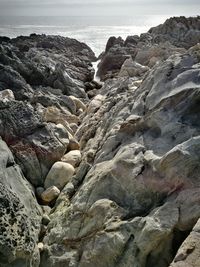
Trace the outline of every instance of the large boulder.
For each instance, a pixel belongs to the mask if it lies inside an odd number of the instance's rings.
[[[62,161],[66,163],[68,163],[72,165],[74,167],[78,166],[80,164],[81,160],[81,152],[78,150],[73,150],[69,152],[62,157],[61,160]]]

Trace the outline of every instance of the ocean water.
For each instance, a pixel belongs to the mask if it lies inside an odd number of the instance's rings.
[[[89,45],[93,50],[97,56],[105,49],[106,43],[110,36],[120,36],[125,39],[129,35],[141,34],[147,31],[152,27],[164,22],[167,18],[167,16],[152,15],[140,16],[133,15],[133,17],[105,16],[106,17],[101,16],[97,17],[92,16],[86,17],[87,16],[55,17],[42,17],[32,16],[22,17],[18,16],[14,17],[0,17],[0,36],[16,37],[20,35],[30,35],[31,33],[59,35],[76,39]]]

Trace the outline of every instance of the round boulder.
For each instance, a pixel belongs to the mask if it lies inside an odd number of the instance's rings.
[[[65,185],[69,182],[73,175],[75,171],[74,167],[71,164],[63,162],[56,162],[51,168],[46,178],[45,183],[45,188],[48,188],[52,186],[56,186],[58,189],[62,190]]]
[[[68,163],[72,165],[74,167],[78,166],[80,164],[81,158],[81,152],[78,150],[73,150],[63,156],[61,160],[62,160],[62,162]]]

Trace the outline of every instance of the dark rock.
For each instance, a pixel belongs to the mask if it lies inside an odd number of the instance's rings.
[[[164,23],[156,27],[150,29],[149,32],[141,34],[140,37],[136,36],[128,36],[124,43],[120,38],[112,37],[108,40],[104,54],[102,54],[97,75],[103,80],[117,76],[123,63],[128,56],[134,58],[132,59],[141,64],[149,67],[153,67],[157,63],[161,61],[165,60],[171,55],[175,53],[183,53],[187,49],[191,47],[200,42],[200,16],[195,17],[187,18],[183,17],[174,17],[169,19]]]
[[[29,184],[23,176],[19,167],[15,163],[12,155],[5,143],[1,139],[0,142],[1,153],[0,160],[0,235],[0,266],[6,267],[15,266],[24,266],[39,267],[39,252],[37,248],[38,236],[40,227],[41,211],[37,203],[32,190]]]
[[[116,45],[118,45],[123,46],[124,42],[124,40],[120,37],[117,38],[113,36],[109,38],[107,43],[106,46],[105,53],[107,53],[110,49],[111,48]]]
[[[44,179],[53,163],[62,157],[67,149],[68,142],[68,132],[64,127],[60,128],[54,124],[50,124],[45,125],[39,115],[29,103],[18,101],[9,101],[8,103],[0,102],[1,107],[0,112],[0,122],[1,120],[0,134],[10,147],[12,150],[27,179],[33,184],[38,186],[43,184]]]
[[[14,94],[16,99],[21,100],[26,100],[31,98],[33,93],[33,91],[31,87],[29,86],[21,75],[10,67],[6,65],[7,66],[0,64],[0,91],[2,91],[8,88],[12,88]]]
[[[157,43],[168,41],[176,46],[181,47],[183,47],[187,49],[193,46],[199,42],[200,42],[200,16],[187,18],[183,16],[179,17],[173,17],[169,19],[166,20],[166,22],[156,27],[150,29],[149,32],[153,38],[153,41]]]

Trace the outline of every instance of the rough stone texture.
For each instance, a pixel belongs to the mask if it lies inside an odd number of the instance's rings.
[[[108,41],[106,46],[105,51],[101,56],[101,60],[99,64],[99,68],[97,74],[102,80],[107,80],[105,79],[116,77],[120,71],[120,70],[126,59],[131,57],[136,62],[149,67],[153,67],[155,64],[168,58],[173,54],[178,53],[183,53],[187,49],[195,45],[200,42],[200,17],[198,16],[190,18],[180,17],[174,17],[169,19],[164,23],[149,30],[148,33],[141,34],[140,36],[128,36],[126,40],[124,41],[120,38],[111,37]],[[141,68],[139,66],[138,71],[139,72]],[[136,65],[135,70],[136,72]]]
[[[190,266],[194,267],[198,267],[200,264],[200,250],[199,246],[200,236],[200,219],[195,226],[192,231],[182,245],[178,251],[177,255],[175,257],[173,263],[169,266],[172,267],[190,267]]]
[[[13,39],[0,41],[2,44],[0,47],[0,59],[4,66],[0,65],[0,90],[11,88],[14,92],[17,99],[31,97],[33,93],[31,86],[40,86],[44,87],[49,86],[56,89],[61,89],[64,94],[77,96],[78,97],[86,97],[84,90],[84,82],[91,81],[93,77],[93,74],[90,61],[95,59],[94,54],[88,46],[73,39],[56,36],[50,36],[33,34],[28,37],[20,37]]]
[[[7,89],[5,90],[4,90],[0,92],[0,99],[3,99],[4,101],[15,100],[14,94],[13,94],[12,90],[8,89]]]
[[[45,180],[45,188],[49,188],[51,186],[55,186],[59,189],[61,190],[70,180],[72,177],[75,171],[73,166],[71,164],[63,162],[59,162],[59,161],[55,163],[50,170]]]
[[[6,142],[12,151],[26,178],[35,186],[43,186],[44,180],[52,165],[62,157],[67,152],[80,146],[74,137],[74,133],[68,124],[72,123],[79,124],[80,122],[77,116],[77,103],[81,104],[81,109],[85,109],[84,103],[75,97],[79,97],[88,100],[87,96],[85,83],[93,81],[94,72],[92,68],[91,60],[95,60],[94,54],[88,46],[73,39],[56,36],[50,36],[33,34],[28,37],[19,37],[14,39],[4,38],[0,38],[0,135]],[[66,95],[74,95],[76,102]]]
[[[74,103],[76,107],[76,111],[79,111],[77,110],[82,109],[84,112],[86,108],[86,107],[84,103],[80,100],[77,98],[73,96],[69,96],[69,97]]]
[[[138,78],[144,75],[144,73],[148,71],[149,69],[148,67],[140,65],[140,64],[133,61],[132,58],[130,58],[125,60],[121,68],[119,73],[119,77],[138,77]]]
[[[88,46],[73,39],[56,36],[50,36],[33,34],[28,37],[20,37],[13,39],[0,37],[0,135],[10,148],[16,161],[2,140],[1,142],[0,165],[1,170],[0,177],[0,211],[1,215],[0,230],[0,267],[38,267],[40,259],[39,249],[42,253],[43,247],[37,246],[38,240],[42,241],[47,229],[47,225],[40,225],[40,211],[33,190],[24,177],[34,186],[39,202],[45,204],[41,199],[45,178],[54,163],[61,160],[62,156],[72,149],[80,147],[74,136],[75,132],[68,125],[75,123],[74,130],[80,122],[77,113],[77,102],[81,103],[83,111],[87,100],[86,84],[92,82],[94,75],[91,61],[95,60],[94,54]],[[74,102],[68,95],[83,99]]]
[[[42,254],[41,266],[60,266],[60,264],[71,266],[91,267],[95,266],[100,267],[169,267],[179,248],[190,233],[200,216],[199,195],[200,182],[199,177],[200,163],[200,126],[198,122],[199,112],[200,64],[197,47],[182,54],[177,54],[160,63],[156,64],[145,76],[144,80],[135,81],[135,78],[118,78],[106,81],[99,93],[101,97],[100,103],[93,108],[88,107],[82,117],[82,123],[77,131],[76,135],[81,145],[83,157],[81,165],[86,161],[91,166],[83,176],[78,184],[74,182],[75,177],[63,190],[51,215],[51,221],[48,225],[48,232],[44,239],[45,248]],[[198,250],[191,261],[197,261]],[[186,259],[181,266],[190,266]]]
[[[9,267],[13,266],[18,267],[38,267],[40,259],[39,252],[37,247],[38,237],[40,227],[41,211],[37,203],[30,185],[24,177],[18,165],[15,164],[12,154],[5,143],[0,139],[0,148],[1,152],[0,157],[0,267]]]
[[[175,17],[168,19],[167,19],[165,23],[158,26],[150,29],[149,32],[152,36],[155,42],[163,42],[170,39],[170,42],[175,45],[179,47],[184,47],[188,49],[189,48],[195,45],[200,42],[200,16],[194,17],[186,18],[183,16],[179,17]]]
[[[90,61],[94,59],[94,55],[88,47],[74,40],[58,37],[33,35],[14,39],[0,38],[1,47],[0,54],[0,90],[11,88],[15,97],[6,101],[0,100],[0,134],[9,145],[27,178],[35,185],[38,196],[44,194],[42,187],[57,186],[61,191],[57,199],[50,203],[51,209],[43,209],[44,213],[39,234],[37,226],[37,208],[31,207],[25,221],[25,225],[31,222],[34,239],[30,249],[29,240],[23,242],[19,252],[15,253],[15,246],[6,250],[0,246],[0,260],[7,261],[5,253],[11,251],[12,260],[3,267],[38,267],[38,248],[41,253],[40,267],[59,267],[63,266],[78,267],[158,267],[199,266],[199,246],[198,242],[200,210],[200,107],[200,58],[199,33],[199,17],[186,19],[182,17],[169,19],[163,24],[140,36],[130,36],[124,41],[120,38],[111,37],[107,44],[105,53],[100,56],[99,75],[103,79],[102,88],[92,80],[94,75]],[[3,189],[2,194],[10,190],[16,192],[16,198],[20,200],[30,196],[32,200],[23,202],[25,208],[35,198],[28,193],[18,190],[23,184],[20,179],[19,185],[15,182]],[[82,159],[75,173],[74,166],[60,161],[63,155],[69,156],[80,149]],[[13,169],[12,160],[6,160],[2,153],[3,169]],[[10,199],[12,194],[6,193]],[[8,183],[10,179],[3,179]],[[36,246],[38,242],[44,244]],[[75,164],[76,160],[70,163]]]

